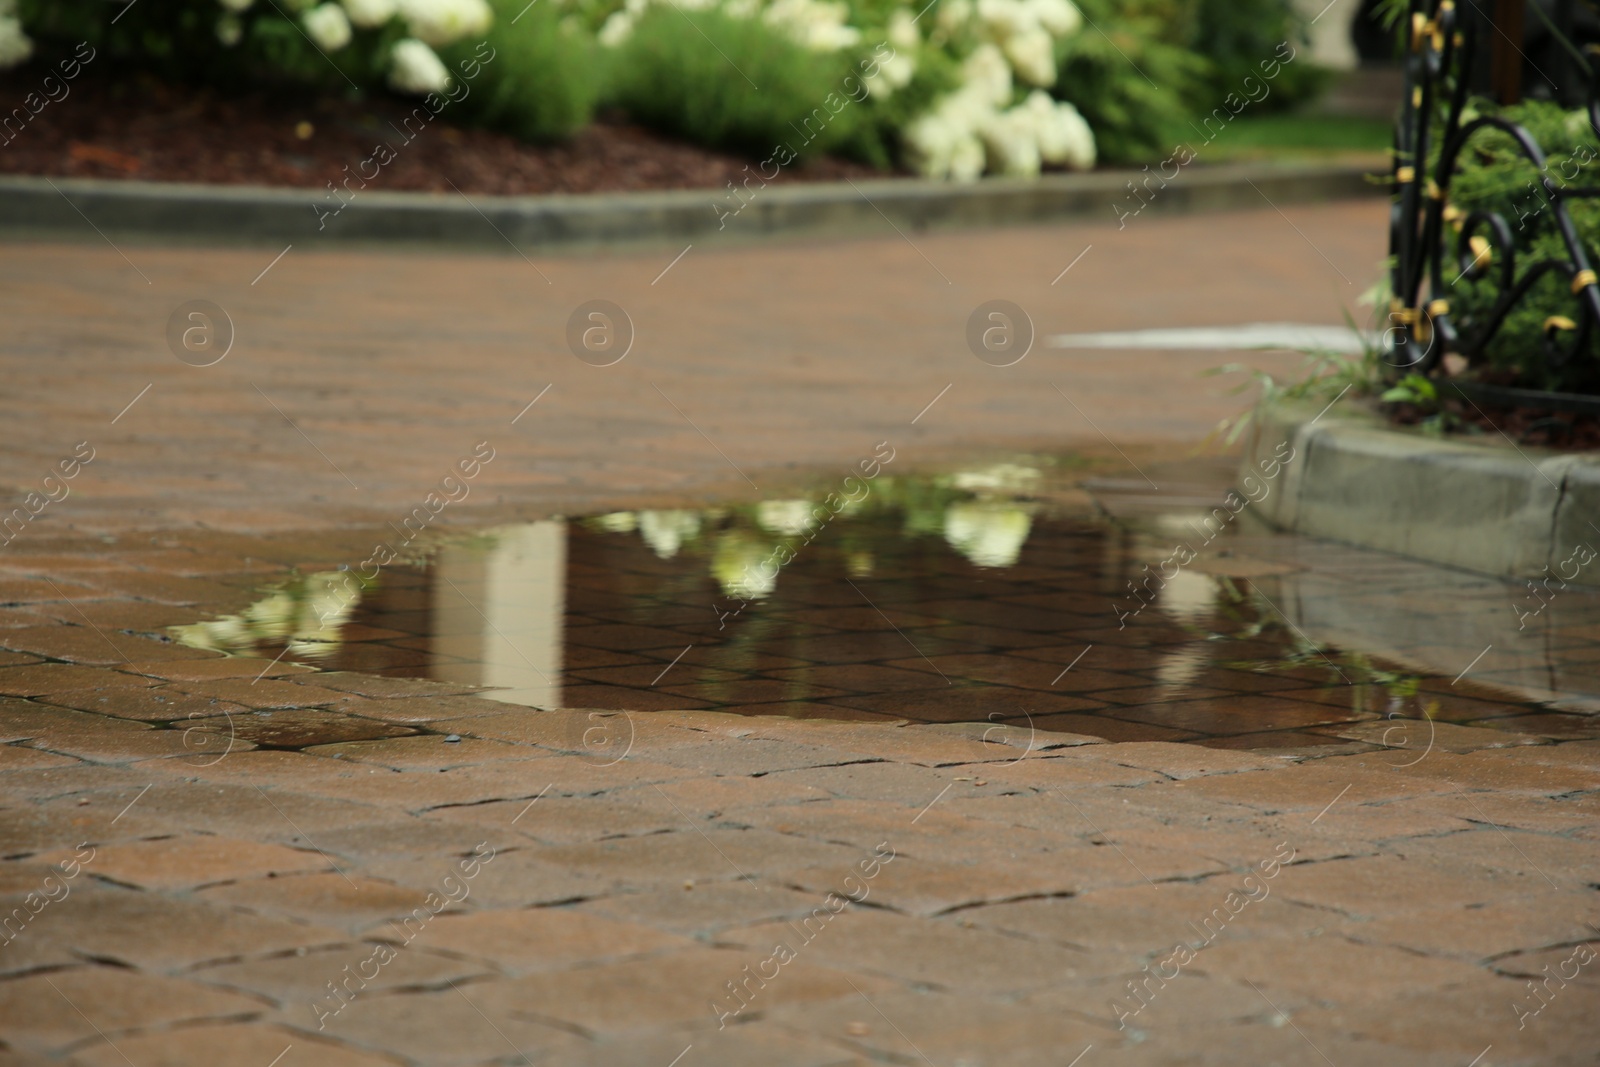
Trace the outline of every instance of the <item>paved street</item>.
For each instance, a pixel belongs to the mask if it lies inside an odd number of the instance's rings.
[[[1416,686],[1472,720],[1423,723],[1311,688],[1314,647],[1277,673],[1205,661],[1200,610],[1170,597],[1126,632],[1112,625],[1062,689],[1185,696],[1236,737],[1292,701],[1298,735],[1278,749],[1121,740],[1087,713],[1026,728],[975,705],[967,722],[743,714],[677,707],[541,710],[484,699],[474,685],[220,653],[172,641],[167,626],[264,624],[274,587],[359,561],[483,440],[494,450],[442,528],[755,498],[869,456],[886,439],[908,469],[1032,450],[1081,453],[1081,473],[1117,485],[1150,473],[1182,495],[1196,443],[1244,402],[1201,371],[1234,359],[1293,374],[1301,359],[1285,353],[1062,351],[1042,343],[1050,334],[1272,322],[1335,325],[1380,268],[1386,205],[1374,201],[1112,225],[716,247],[551,258],[292,249],[268,269],[278,250],[9,244],[0,253],[11,353],[0,477],[15,505],[39,493],[0,554],[0,1067],[350,1067],[518,1064],[567,1067],[1295,1065],[1465,1067],[1596,1065],[1600,742],[1538,718],[1491,718],[1511,698],[1426,675]],[[1038,556],[947,568],[994,591],[981,602],[934,574],[910,633],[945,636],[940,662],[1065,664],[1049,611],[1094,613],[1116,590],[1063,525],[1044,544],[1086,575],[1069,590]],[[614,590],[598,549],[569,564],[591,587],[563,645],[567,669],[651,674],[669,658]],[[390,627],[350,621],[343,640],[397,657],[461,635],[407,599],[428,577],[394,567]],[[967,318],[991,298],[1024,307],[1041,339],[1020,364],[988,367],[966,347]],[[237,332],[233,350],[209,368],[180,363],[165,338],[172,309],[201,298],[222,306]],[[638,334],[621,363],[589,366],[566,348],[567,317],[594,298],[622,306]],[[799,638],[853,664],[872,612],[812,586],[817,608],[791,604]],[[709,580],[657,543],[627,558],[658,569],[662,629],[705,622]],[[1208,555],[1206,593],[1294,572],[1330,585],[1303,549],[1250,557],[1223,544]],[[1116,541],[1082,489],[1061,489],[1048,504]],[[799,663],[768,647],[741,669],[776,679]],[[1240,654],[1266,655],[1268,622],[1241,616]],[[966,651],[1003,630],[1017,655]],[[837,553],[861,583],[874,571],[843,546]],[[584,535],[633,536],[618,517]],[[897,645],[895,672],[923,670]],[[1376,583],[1380,564],[1342,571]]]

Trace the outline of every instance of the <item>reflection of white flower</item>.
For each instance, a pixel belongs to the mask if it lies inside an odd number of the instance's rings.
[[[241,21],[235,16],[231,14],[224,14],[218,18],[215,30],[218,41],[225,47],[233,47],[239,43],[243,35],[243,27]]]
[[[353,612],[360,599],[361,591],[359,583],[348,571],[320,572],[306,577],[306,597],[292,636],[300,639],[336,640],[339,629]]]
[[[486,0],[399,0],[399,10],[413,36],[431,46],[444,46],[464,38],[485,34],[493,21],[493,12]]]
[[[1014,503],[997,501],[967,501],[953,503],[945,510],[944,535],[948,544],[976,565],[987,567],[1007,567],[1016,563],[1031,528],[1031,516],[1028,510]]]
[[[419,95],[431,92],[444,92],[450,85],[450,73],[443,63],[427,44],[414,38],[405,38],[396,43],[391,53],[391,64],[388,80],[389,86],[399,92]]]
[[[1001,463],[982,468],[958,472],[951,478],[954,488],[970,491],[994,491],[1017,492],[1026,491],[1036,484],[1041,476],[1036,468],[1006,463]]]
[[[698,512],[682,510],[644,511],[639,514],[639,528],[641,536],[652,548],[660,559],[673,558],[678,552],[683,542],[697,537],[701,528],[701,521]]]
[[[637,517],[633,512],[623,511],[605,514],[598,517],[595,521],[603,529],[609,532],[620,533],[626,533],[634,531],[637,527]]]
[[[341,0],[350,22],[355,26],[363,28],[373,28],[383,25],[396,15],[398,11],[397,0]]]
[[[7,69],[25,62],[32,54],[33,44],[23,31],[20,21],[13,15],[0,16],[0,69]]]
[[[1217,592],[1216,582],[1208,575],[1186,570],[1179,570],[1169,579],[1165,579],[1160,588],[1159,600],[1163,610],[1180,619],[1190,622],[1198,621],[1208,616],[1214,606]]]
[[[302,15],[302,23],[309,38],[323,51],[337,51],[348,45],[352,37],[352,27],[344,9],[335,3],[323,3]]]
[[[230,12],[237,13],[243,12],[253,5],[254,0],[218,0],[219,4],[226,10]]]
[[[778,564],[772,557],[771,547],[737,531],[729,531],[719,537],[713,551],[711,570],[725,594],[746,599],[762,599],[776,588]]]
[[[767,531],[785,536],[795,536],[803,533],[813,526],[812,505],[807,499],[764,501],[756,506],[756,523]]]

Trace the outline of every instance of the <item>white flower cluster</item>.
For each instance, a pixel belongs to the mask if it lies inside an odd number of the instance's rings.
[[[300,27],[317,48],[328,54],[349,46],[357,29],[377,29],[398,18],[405,24],[409,36],[397,42],[390,53],[388,81],[392,89],[417,95],[448,90],[451,75],[433,49],[487,33],[493,21],[493,10],[485,0],[286,0],[286,7],[298,16]],[[217,0],[224,12],[216,26],[217,39],[230,48],[242,39],[243,31],[238,15],[253,6],[255,0]],[[4,49],[4,19],[0,17],[0,56]]]
[[[628,39],[636,23],[653,3],[690,11],[698,11],[718,8],[727,16],[740,19],[759,18],[802,46],[821,52],[833,52],[859,44],[862,39],[861,31],[847,24],[849,13],[847,5],[836,0],[742,0],[626,0],[624,7],[612,14],[602,26],[598,36],[603,45],[613,48]]]
[[[1056,82],[1055,44],[1082,29],[1082,15],[1071,0],[941,0],[935,26],[926,43],[909,8],[895,9],[884,32],[893,52],[866,83],[868,94],[881,100],[907,85],[915,75],[919,50],[943,47],[954,38],[981,41],[963,65],[961,85],[906,127],[903,137],[909,164],[925,177],[974,180],[986,172],[1015,176],[1035,176],[1045,164],[1089,170],[1097,160],[1094,136],[1086,121],[1070,103],[1054,101],[1045,90]],[[600,43],[614,48],[629,38],[637,21],[654,2],[693,11],[717,8],[734,18],[759,18],[805,47],[831,53],[862,44],[863,31],[848,24],[849,8],[836,0],[626,0],[623,8],[610,15],[599,32]],[[1018,86],[1034,90],[1018,103]]]
[[[1035,176],[1045,163],[1089,170],[1096,160],[1095,138],[1087,123],[1071,103],[1054,101],[1042,88],[1035,88],[1021,103],[1013,105],[1016,81],[1047,88],[1056,82],[1055,42],[1080,30],[1082,16],[1070,0],[976,0],[947,0],[938,15],[939,31],[947,34],[974,28],[985,41],[963,63],[961,87],[939,101],[904,132],[909,163],[926,177],[974,180],[986,171],[1014,176]]]
[[[0,0],[0,70],[17,66],[26,61],[32,54],[33,44],[24,32],[16,10],[16,0]]]

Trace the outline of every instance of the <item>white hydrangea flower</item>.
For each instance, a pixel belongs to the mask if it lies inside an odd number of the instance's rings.
[[[914,17],[907,8],[898,8],[891,16],[887,30],[887,40],[899,51],[913,50],[922,43]]]
[[[958,31],[972,18],[973,8],[971,0],[941,0],[936,18],[938,28],[948,34]]]
[[[236,14],[241,13],[251,7],[255,0],[218,0],[219,3],[225,10]]]
[[[364,28],[374,28],[384,25],[398,13],[397,0],[342,0],[345,12],[353,26]]]
[[[444,46],[467,37],[480,36],[488,31],[493,21],[493,12],[486,0],[399,0],[399,11],[414,38],[430,46]]]
[[[1023,0],[1031,12],[1035,21],[1057,38],[1070,36],[1078,32],[1082,25],[1082,14],[1071,0]]]
[[[33,42],[24,32],[19,19],[10,15],[0,16],[0,69],[7,69],[21,64],[31,56],[33,51]]]
[[[1037,23],[1031,9],[1020,0],[977,0],[977,16],[987,30],[1000,42],[1037,27]]]
[[[759,16],[761,9],[761,0],[727,0],[722,7],[722,12],[730,17],[743,20],[750,19]]]
[[[763,15],[763,21],[782,30],[796,42],[809,49],[821,52],[837,51],[860,43],[862,34],[859,30],[846,24],[849,12],[845,4],[828,0],[773,0]]]
[[[976,134],[968,133],[957,140],[951,153],[949,176],[955,182],[970,182],[975,181],[982,176],[986,161],[986,155],[983,143]]]
[[[890,89],[900,89],[909,84],[915,74],[917,64],[910,54],[904,51],[897,51],[894,55],[880,64],[878,79],[873,79],[869,86],[870,93],[872,84],[881,80],[884,85]]]
[[[302,23],[307,34],[314,43],[325,52],[337,51],[349,44],[352,38],[352,26],[343,8],[336,3],[328,2],[311,9],[302,16]]]
[[[241,41],[243,34],[243,25],[237,16],[225,13],[218,19],[215,30],[218,41],[225,47],[234,47]]]
[[[975,49],[962,67],[963,89],[971,91],[976,99],[993,108],[1002,107],[1009,103],[1012,95],[1012,78],[1010,66],[1001,50],[993,44],[986,43]]]
[[[1040,27],[1034,27],[1007,38],[1003,46],[1005,55],[1010,61],[1015,72],[1024,81],[1035,86],[1050,87],[1056,82],[1057,72],[1054,56],[1054,43],[1049,33]]]
[[[634,16],[625,10],[619,10],[608,17],[596,36],[600,44],[607,47],[617,47],[631,36],[634,26]]]
[[[1088,123],[1072,104],[1064,101],[1057,103],[1056,109],[1058,128],[1064,136],[1067,145],[1063,162],[1076,169],[1089,170],[1095,166],[1097,159],[1097,146],[1093,132]]]
[[[1010,177],[1034,177],[1042,167],[1034,118],[1024,105],[993,117],[979,129],[988,157],[989,169]]]
[[[415,38],[404,38],[396,43],[391,53],[388,85],[399,92],[420,95],[432,92],[444,92],[450,85],[450,72],[427,44]]]

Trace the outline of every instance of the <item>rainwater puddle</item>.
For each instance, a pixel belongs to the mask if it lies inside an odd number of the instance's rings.
[[[345,670],[497,687],[484,698],[539,708],[724,711],[836,719],[1006,722],[1122,740],[1194,741],[1215,746],[1294,748],[1358,740],[1388,744],[1405,733],[1399,722],[1428,719],[1559,737],[1599,737],[1600,643],[1575,631],[1600,632],[1600,595],[1573,588],[1531,627],[1512,610],[1521,588],[1369,552],[1248,530],[1249,514],[1207,509],[1221,487],[1157,493],[1140,484],[1105,483],[1101,501],[1121,522],[1051,494],[1040,468],[1004,465],[924,477],[880,477],[791,497],[708,509],[627,511],[509,526],[428,542],[428,532],[406,545],[400,526],[386,534],[396,562],[305,574],[267,591],[241,614],[176,629],[190,645]]]

